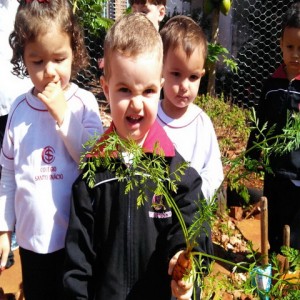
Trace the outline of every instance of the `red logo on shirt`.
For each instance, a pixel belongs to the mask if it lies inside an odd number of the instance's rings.
[[[51,164],[55,159],[54,152],[55,154],[55,151],[53,147],[49,146],[48,146],[44,148],[42,154],[42,158],[43,162],[47,164]]]

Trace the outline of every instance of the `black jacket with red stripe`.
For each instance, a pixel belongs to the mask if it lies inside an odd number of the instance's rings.
[[[145,186],[145,192],[150,200],[144,203],[141,207],[137,207],[138,188],[125,192],[126,182],[119,182],[114,173],[104,169],[98,168],[95,176],[96,184],[94,188],[89,188],[85,180],[80,176],[73,185],[73,195],[69,227],[66,240],[66,262],[64,280],[66,299],[74,299],[121,300],[128,299],[145,300],[149,299],[169,300],[171,296],[170,279],[168,272],[169,259],[177,252],[185,247],[185,241],[177,218],[174,212],[162,198],[155,195]],[[187,168],[184,175],[177,184],[178,189],[176,193],[171,193],[179,208],[187,225],[191,224],[197,210],[196,200],[203,196],[201,190],[201,179],[194,168]],[[156,121],[149,133],[142,147],[152,156],[155,142],[159,142],[170,168],[170,173],[174,172],[183,161],[164,131]],[[198,245],[195,250],[212,254],[212,247],[210,229],[206,223],[197,241]],[[154,185],[150,180],[147,184]]]
[[[275,129],[271,136],[279,135],[283,133],[283,129],[286,125],[287,121],[288,112],[299,112],[300,108],[300,75],[290,81],[288,79],[283,65],[281,65],[270,78],[266,80],[262,93],[257,111],[257,115],[260,129],[267,121],[267,127],[268,131],[275,123]],[[275,175],[276,176],[298,180],[300,180],[300,149],[282,154],[272,155],[270,159],[270,166]],[[249,157],[259,160],[261,152],[256,148],[250,151],[250,149],[255,146],[255,142],[259,142],[262,140],[257,138],[258,131],[255,128],[250,134],[247,146],[248,154]]]

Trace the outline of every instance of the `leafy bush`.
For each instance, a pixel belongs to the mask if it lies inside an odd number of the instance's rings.
[[[106,30],[113,24],[113,20],[106,18],[102,17],[105,7],[107,3],[105,0],[73,0],[73,11],[79,16],[82,25],[90,34],[94,36],[98,34],[100,28]]]
[[[222,156],[229,157],[239,152],[244,149],[239,149],[236,147],[245,147],[250,132],[249,121],[249,110],[243,109],[229,101],[225,101],[224,97],[222,96],[219,98],[213,97],[209,95],[202,95],[195,100],[195,104],[202,108],[210,117],[214,125],[218,139],[219,143],[220,149]]]

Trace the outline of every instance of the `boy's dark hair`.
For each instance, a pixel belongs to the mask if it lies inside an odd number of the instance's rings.
[[[19,6],[16,14],[14,30],[10,35],[9,40],[10,45],[13,50],[13,55],[11,62],[13,65],[13,74],[21,77],[29,75],[23,61],[24,55],[24,50],[27,43],[34,41],[41,34],[47,32],[49,26],[53,21],[60,27],[62,32],[64,32],[70,36],[71,46],[73,54],[72,69],[72,75],[74,75],[81,69],[87,66],[88,62],[88,56],[84,41],[82,30],[77,20],[76,15],[73,14],[71,3],[67,0],[19,0]]]
[[[201,45],[203,49],[204,62],[207,56],[207,39],[202,29],[192,18],[182,15],[177,15],[168,20],[167,22],[160,31],[160,34],[162,38],[164,55],[164,60],[169,50],[173,50],[181,47],[189,58],[195,49]]]
[[[166,0],[130,0],[129,2],[131,7],[132,6],[134,5],[132,4],[140,4],[145,5],[147,3],[155,5],[161,5],[166,6]]]
[[[290,28],[300,28],[300,2],[295,2],[297,3],[292,4],[288,10],[287,11],[283,19],[282,26],[281,36],[283,36],[283,35],[285,28],[289,27]]]

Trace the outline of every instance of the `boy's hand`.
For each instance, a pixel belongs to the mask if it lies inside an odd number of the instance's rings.
[[[190,300],[192,296],[193,290],[193,276],[189,276],[189,278],[180,280],[177,282],[174,280],[171,281],[171,285],[172,295],[174,298],[175,296],[177,300]],[[179,256],[183,251],[184,250],[177,252],[172,258],[169,263],[169,265],[168,274],[171,275],[175,266]]]
[[[63,122],[65,112],[67,108],[67,103],[64,94],[64,92],[61,86],[61,82],[59,80],[57,83],[51,82],[46,86],[44,91],[42,93],[38,93],[37,97],[47,106],[49,112],[56,121],[60,127]]]
[[[4,270],[7,263],[8,258],[10,250],[11,240],[11,232],[0,232],[0,273]]]

